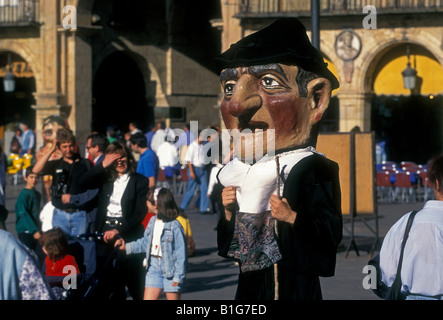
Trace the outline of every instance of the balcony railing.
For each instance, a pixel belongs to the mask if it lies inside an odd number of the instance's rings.
[[[443,11],[443,0],[319,0],[321,15],[328,15],[353,14],[362,14],[363,8],[368,5],[372,5],[377,9],[377,13],[425,12]],[[293,13],[301,16],[310,14],[311,0],[241,0],[239,16],[251,16],[271,14],[289,14]]]
[[[31,25],[38,22],[39,20],[40,4],[40,0],[0,0],[0,27],[5,26],[26,26]]]

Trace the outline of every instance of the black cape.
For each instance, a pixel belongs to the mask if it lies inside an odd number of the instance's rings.
[[[337,248],[342,239],[343,228],[341,210],[341,196],[339,180],[339,169],[336,163],[318,154],[314,154],[303,159],[292,168],[285,183],[282,196],[287,199],[290,206],[297,214],[296,222],[292,225],[284,222],[278,222],[278,233],[277,242],[283,258],[278,262],[279,300],[322,299],[319,276],[328,277],[334,275],[335,269]],[[270,300],[274,299],[274,267],[258,271],[240,272],[236,299]],[[226,257],[233,237],[235,222],[235,214],[230,221],[225,220],[224,209],[221,205],[221,218],[218,225],[217,234],[219,256]]]

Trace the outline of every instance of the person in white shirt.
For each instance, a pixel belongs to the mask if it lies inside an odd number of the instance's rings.
[[[168,141],[166,141],[160,145],[156,153],[159,160],[159,165],[160,169],[164,170],[167,178],[172,178],[174,174],[180,174],[180,169],[178,149],[174,144]]]
[[[175,133],[169,128],[167,128],[165,122],[161,121],[158,121],[156,125],[157,129],[154,134],[152,138],[150,146],[153,151],[157,153],[159,146],[167,140],[172,141],[174,141],[175,137]]]
[[[402,287],[401,292],[406,295],[406,300],[443,300],[443,184],[443,154],[439,154],[429,162],[427,170],[428,177],[434,188],[435,200],[430,200],[426,202],[422,210],[417,213],[413,222],[405,248],[401,273]],[[380,267],[382,271],[382,280],[388,287],[392,286],[396,275],[403,237],[410,212],[401,218],[391,227],[383,241],[382,247],[380,251]]]
[[[35,151],[35,134],[33,130],[31,129],[27,123],[22,123],[21,126],[22,131],[22,135],[20,139],[20,144],[21,142],[22,149],[19,156],[23,156],[25,154],[33,155]]]
[[[131,134],[132,135],[136,134],[138,132],[143,132],[137,127],[137,123],[135,122],[130,122],[128,128],[129,126],[129,130]]]
[[[193,197],[195,191],[198,186],[200,188],[199,209],[201,214],[204,214],[208,212],[209,199],[207,195],[209,177],[208,176],[208,172],[205,167],[205,157],[203,145],[203,141],[198,136],[189,146],[186,153],[185,158],[188,168],[188,181],[187,188],[183,197],[180,207],[181,210],[186,210]]]

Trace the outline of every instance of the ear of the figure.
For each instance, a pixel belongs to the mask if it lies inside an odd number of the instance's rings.
[[[311,126],[319,122],[327,108],[328,108],[331,97],[331,84],[329,80],[325,78],[317,78],[310,81],[307,86],[307,95],[308,103],[310,107],[310,118]]]

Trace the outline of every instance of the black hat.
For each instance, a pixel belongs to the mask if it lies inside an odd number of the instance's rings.
[[[321,52],[312,45],[306,33],[306,30],[303,24],[295,18],[284,18],[275,21],[271,25],[240,40],[215,59],[218,74],[224,69],[244,66],[261,65],[273,63],[280,63],[290,65],[296,65],[307,71],[310,71],[331,81],[332,90],[339,87],[339,83],[337,79],[329,70],[322,57]]]

